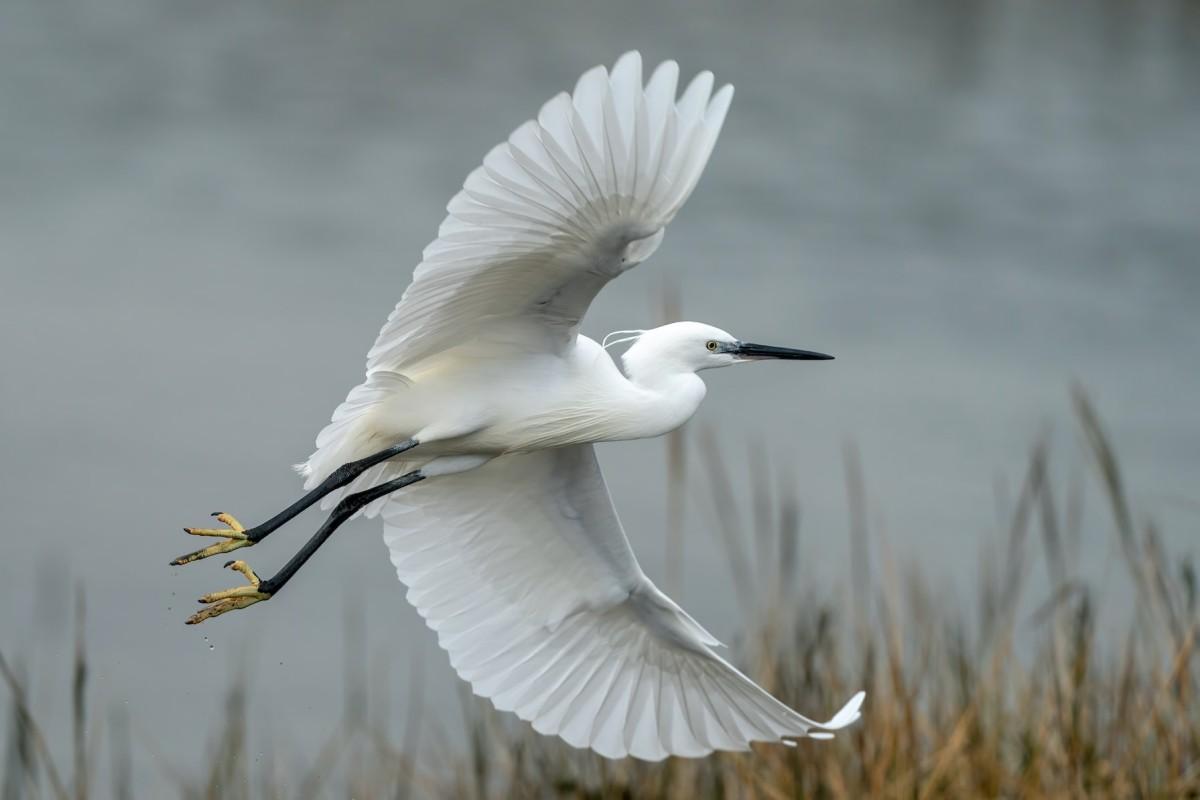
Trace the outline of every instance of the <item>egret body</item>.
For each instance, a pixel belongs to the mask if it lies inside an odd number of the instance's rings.
[[[366,379],[350,393],[317,438],[315,452],[299,467],[307,494],[274,517],[248,530],[224,513],[221,529],[185,529],[223,541],[175,560],[181,564],[254,545],[316,501],[333,511],[309,543],[275,575],[263,581],[241,560],[228,564],[248,577],[248,585],[206,595],[191,624],[273,598],[342,522],[359,513],[383,518],[385,540],[409,600],[434,629],[454,668],[476,693],[532,722],[536,729],[610,757],[660,758],[748,748],[749,742],[823,738],[859,718],[861,691],[827,723],[814,722],[778,702],[719,656],[717,640],[656,587],[640,568],[613,508],[592,444],[659,436],[684,424],[696,411],[707,392],[700,371],[749,361],[828,359],[821,353],[749,343],[713,326],[687,321],[621,334],[632,343],[618,366],[602,345],[578,333],[581,319],[602,287],[652,254],[705,167],[732,98],[731,86],[712,93],[713,75],[704,71],[677,97],[678,66],[665,61],[644,84],[639,54],[628,53],[609,72],[600,66],[584,74],[571,95],[559,94],[489,154],[448,205],[448,215],[368,356]]]

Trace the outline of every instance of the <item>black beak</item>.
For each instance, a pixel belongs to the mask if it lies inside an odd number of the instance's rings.
[[[737,342],[731,350],[732,354],[743,358],[752,359],[807,360],[832,360],[833,356],[817,352],[758,344],[746,342]]]

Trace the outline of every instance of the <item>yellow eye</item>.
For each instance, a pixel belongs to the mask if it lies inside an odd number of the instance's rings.
[[[706,343],[706,347],[708,351],[713,352],[717,352],[719,346],[718,342],[714,340],[711,340]]]

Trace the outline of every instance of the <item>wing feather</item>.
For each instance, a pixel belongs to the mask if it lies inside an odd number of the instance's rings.
[[[492,149],[447,206],[448,215],[414,273],[414,279],[368,354],[368,372],[384,368],[397,371],[453,345],[485,334],[496,321],[528,320],[528,338],[546,348],[560,348],[572,338],[596,291],[633,263],[621,263],[628,244],[655,235],[669,223],[698,180],[728,107],[729,86],[712,99],[713,74],[700,72],[676,103],[678,65],[665,61],[643,86],[641,57],[633,51],[617,60],[610,74],[602,65],[586,71],[570,95],[561,92],[543,105],[536,119],[519,126],[505,142]],[[536,302],[548,296],[562,296],[570,307],[546,309]],[[586,292],[561,291],[573,281],[584,281]],[[511,289],[498,295],[490,290],[505,283]]]
[[[315,486],[361,444],[357,422],[366,420],[374,405],[357,400],[387,395],[369,391],[376,373],[406,374],[422,361],[448,349],[482,339],[530,352],[560,352],[575,339],[581,320],[597,293],[611,280],[650,256],[660,243],[663,231],[693,190],[709,158],[729,106],[733,87],[726,86],[713,95],[713,74],[704,71],[695,77],[677,100],[679,69],[675,62],[660,63],[644,86],[641,57],[634,51],[620,57],[610,73],[601,65],[583,73],[571,94],[559,93],[542,106],[536,118],[517,127],[506,141],[491,149],[449,203],[436,239],[425,248],[410,283],[367,355],[367,378],[318,437],[317,451],[300,467],[308,488]],[[345,493],[330,494],[326,508]],[[377,479],[388,473],[378,469],[370,474]]]
[[[476,470],[423,483],[389,499],[383,509],[385,537],[400,579],[408,585],[408,597],[437,635],[455,670],[479,695],[531,722],[536,730],[613,758],[629,755],[653,761],[670,755],[699,756],[715,750],[745,750],[751,741],[782,741],[806,735],[820,737],[857,720],[861,693],[828,723],[816,723],[781,704],[712,651],[715,639],[651,583],[638,566],[612,506],[591,445],[503,456]]]

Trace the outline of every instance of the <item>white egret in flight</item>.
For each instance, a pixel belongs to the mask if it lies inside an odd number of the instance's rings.
[[[706,394],[701,370],[766,359],[825,360],[819,353],[749,343],[710,325],[684,321],[621,335],[632,343],[618,367],[602,345],[578,333],[592,298],[610,281],[649,257],[696,184],[714,146],[733,93],[729,85],[712,94],[713,75],[702,71],[677,98],[678,66],[667,60],[643,83],[641,57],[635,52],[583,74],[571,95],[560,93],[488,155],[448,205],[448,215],[368,355],[366,378],[335,411],[301,470],[307,495],[265,523],[246,529],[228,514],[217,515],[226,528],[184,530],[224,540],[172,562],[181,564],[251,546],[317,501],[334,510],[313,539],[274,576],[262,580],[242,561],[230,562],[250,583],[204,596],[194,623],[273,598],[341,523],[359,513],[383,518],[385,542],[408,596],[475,693],[531,722],[536,730],[610,757],[700,756],[716,750],[746,750],[752,741],[792,742],[797,737],[827,738],[859,717],[861,691],[827,723],[814,722],[779,702],[717,654],[718,641],[653,584],[640,567],[617,517],[595,456],[593,443],[660,436],[687,422]]]

